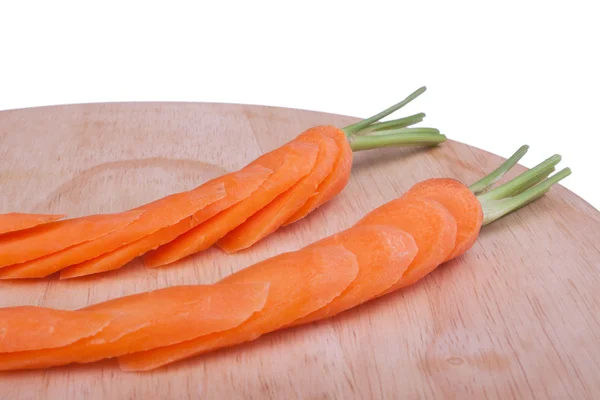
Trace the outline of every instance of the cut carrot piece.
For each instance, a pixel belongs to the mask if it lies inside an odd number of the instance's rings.
[[[65,269],[61,272],[61,279],[73,278],[118,269],[137,257],[157,248],[162,245],[168,243],[222,211],[249,197],[266,181],[273,171],[259,165],[252,165],[221,178],[226,188],[227,196],[174,225],[163,229],[153,234],[96,258]],[[2,277],[2,271],[0,271],[0,280]]]
[[[218,246],[229,254],[249,247],[275,231],[306,202],[309,197],[313,196],[318,186],[331,172],[339,150],[334,140],[328,137],[320,136],[318,140],[319,152],[315,165],[310,173],[303,178],[291,188],[279,196],[217,242]]]
[[[0,308],[0,353],[6,353],[62,347],[98,333],[110,323],[111,316],[104,313],[87,311],[83,312],[56,310],[48,308],[28,306]]]
[[[106,272],[120,268],[136,258],[160,246],[173,240],[196,226],[193,222],[193,217],[189,217],[176,224],[165,228],[155,233],[95,258],[63,269],[60,273],[60,279],[68,279],[91,275],[98,273]],[[0,279],[5,279],[14,278],[12,267],[8,267],[6,273],[0,269]],[[23,278],[23,271],[17,271],[19,274],[18,278]]]
[[[335,244],[342,245],[356,256],[359,268],[358,276],[343,293],[324,307],[294,322],[292,326],[300,325],[327,318],[359,305],[376,297],[396,283],[407,269],[417,254],[418,250],[415,242],[411,235],[397,227],[386,225],[365,225],[352,227],[347,230],[321,240],[310,246],[323,246]]]
[[[293,215],[288,220],[283,226],[288,225],[301,219],[317,208],[329,201],[345,188],[349,180],[352,165],[353,155],[350,145],[343,131],[333,126],[322,126],[313,129],[320,129],[322,134],[330,137],[336,141],[339,149],[339,154],[334,165],[332,172],[319,186],[314,196],[310,197],[304,205]],[[297,140],[303,140],[304,135],[309,136],[310,132],[305,132],[298,137]]]
[[[95,239],[128,226],[142,215],[143,210],[133,210],[127,212],[112,214],[100,214],[54,222],[40,225],[24,231],[18,231],[4,235],[0,239],[0,267],[21,263],[60,251],[66,248],[77,244]]]
[[[117,230],[93,240],[87,241],[67,248],[63,250],[25,263],[14,265],[4,274],[0,273],[1,278],[44,277],[71,265],[94,258],[151,234],[162,228],[176,223],[208,205],[225,197],[226,193],[222,182],[213,182],[188,192],[177,193],[136,209],[144,212],[139,218],[124,228]]]
[[[238,326],[264,307],[268,295],[269,287],[268,283],[253,282],[255,283],[178,286],[124,297],[98,304],[79,311],[82,315],[100,313],[111,316],[110,323],[102,330],[95,335],[60,348],[0,354],[0,370],[44,368],[75,363],[86,363],[185,341]],[[31,329],[39,331],[39,326]],[[78,328],[71,326],[76,332]]]
[[[402,197],[382,205],[369,213],[359,221],[357,225],[364,225],[385,224],[397,227],[409,233],[414,239],[418,248],[418,252],[411,264],[400,280],[382,294],[391,292],[415,283],[432,271],[444,261],[453,249],[456,241],[457,226],[453,216],[447,209],[437,202],[429,199],[413,197]]]
[[[167,244],[150,253],[146,254],[143,259],[146,267],[156,267],[168,264],[195,253],[209,248],[230,231],[240,225],[255,213],[267,205],[279,195],[289,189],[312,170],[318,154],[318,145],[314,143],[301,143],[292,142],[260,157],[249,165],[262,165],[274,171],[260,188],[255,191],[250,197],[226,210]]]
[[[423,181],[413,186],[404,196],[411,196],[428,198],[438,202],[446,208],[454,217],[457,224],[457,229],[456,242],[454,248],[444,261],[447,261],[461,255],[471,248],[478,236],[483,222],[483,210],[479,201],[472,191],[465,185],[457,180],[445,178],[436,178]]]
[[[151,350],[127,355],[119,358],[120,367],[125,370],[148,370],[205,352],[253,340],[266,333],[271,332],[325,306],[344,291],[357,276],[358,266],[355,256],[340,245],[301,250],[289,253],[284,253],[239,271],[221,281],[223,283],[270,282],[268,298],[264,308],[238,327],[224,332],[207,335],[193,340]]]
[[[61,219],[65,217],[65,215],[59,214],[39,214],[17,213],[12,213],[0,214],[0,234],[18,231],[27,229]]]
[[[201,222],[247,197],[262,184],[272,172],[262,166],[253,166],[215,179],[209,182],[211,188],[224,186],[225,197],[213,202],[197,211],[191,216],[187,217],[175,224],[162,229],[133,242],[127,244],[111,251],[105,250],[103,254],[94,258],[86,257],[86,252],[69,251],[77,248],[78,246],[21,264],[14,265],[0,270],[0,279],[35,278],[47,276],[65,267],[82,258],[89,260],[62,270],[61,278],[66,278],[87,275],[94,273],[107,271],[119,268],[135,258],[172,240],[189,230]],[[215,195],[221,197],[219,193]],[[222,192],[219,188],[218,193]]]

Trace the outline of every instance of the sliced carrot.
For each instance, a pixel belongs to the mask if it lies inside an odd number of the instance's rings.
[[[344,291],[358,275],[358,265],[355,256],[340,245],[314,248],[307,248],[294,252],[282,254],[244,269],[222,280],[222,283],[268,282],[270,286],[268,297],[264,308],[238,327],[230,330],[204,336],[193,340],[151,350],[127,355],[119,358],[120,367],[125,370],[148,370],[205,352],[253,340],[266,333],[271,332],[325,306]]]
[[[134,259],[171,241],[222,211],[234,205],[247,198],[259,188],[272,173],[270,169],[257,165],[253,165],[219,178],[225,186],[227,196],[197,212],[192,216],[141,239],[95,258],[67,268],[61,271],[61,279],[73,278],[118,269]],[[0,270],[0,280],[4,276]]]
[[[352,150],[344,132],[336,127],[330,126],[322,126],[315,128],[321,130],[321,134],[328,136],[335,140],[340,151],[333,168],[332,172],[319,186],[314,196],[310,197],[304,205],[293,215],[288,220],[283,226],[288,225],[301,219],[317,208],[329,201],[340,192],[342,191],[349,181],[352,164],[353,156]],[[308,131],[299,136],[296,140],[303,140],[304,137],[309,137],[310,132]]]
[[[331,172],[339,150],[334,140],[328,137],[319,136],[316,140],[319,146],[319,153],[315,165],[310,173],[289,189],[253,215],[242,224],[228,233],[216,243],[220,248],[229,253],[235,252],[249,247],[275,231],[306,202],[309,197],[313,196],[319,185]]]
[[[456,242],[454,248],[444,261],[447,261],[461,255],[471,248],[478,236],[483,222],[483,210],[480,202],[472,191],[465,185],[457,180],[446,178],[435,178],[426,180],[416,184],[404,196],[411,196],[428,198],[436,201],[448,209],[455,219],[457,226]]]
[[[189,217],[176,224],[165,228],[155,233],[100,256],[66,268],[60,272],[60,279],[70,279],[109,271],[121,268],[128,263],[138,257],[152,250],[157,248],[161,245],[169,242],[188,231],[194,227],[193,217]],[[0,269],[0,279],[10,279],[15,278],[13,271],[9,270],[13,267],[8,267],[6,273]],[[29,277],[33,276],[24,276],[23,271],[18,271],[19,275],[18,278]]]
[[[397,227],[386,225],[363,225],[353,227],[334,235],[321,240],[310,246],[325,246],[335,244],[342,245],[356,256],[359,268],[358,276],[343,293],[324,307],[294,322],[292,326],[303,324],[327,318],[359,305],[376,297],[396,283],[407,269],[418,252],[417,246],[411,235]]]
[[[429,199],[413,197],[401,197],[379,207],[369,213],[359,221],[357,225],[389,224],[399,228],[409,233],[414,239],[418,248],[418,252],[408,269],[403,275],[401,279],[383,293],[383,295],[415,283],[432,271],[444,261],[453,249],[456,241],[456,234],[457,228],[455,219],[447,209],[437,202]]]
[[[139,218],[129,225],[93,240],[87,241],[67,248],[61,251],[11,267],[10,271],[5,272],[4,278],[43,277],[51,274],[68,266],[82,262],[112,251],[124,245],[151,234],[166,226],[172,225],[226,196],[225,188],[222,182],[214,181],[190,191],[174,194],[135,209],[144,212]],[[4,275],[0,271],[0,276]]]
[[[144,256],[143,260],[147,267],[156,267],[168,264],[195,253],[209,248],[230,231],[240,225],[255,213],[267,205],[279,195],[289,189],[312,170],[318,154],[318,145],[314,143],[303,143],[291,142],[275,150],[260,157],[249,165],[261,165],[274,171],[259,189],[246,199],[187,232],[171,242]]]
[[[100,214],[54,222],[40,225],[24,231],[18,231],[4,235],[0,239],[0,267],[21,263],[63,250],[68,247],[84,242],[95,239],[128,226],[143,214],[143,210],[133,210],[127,212],[112,214]]]
[[[77,312],[84,314],[110,315],[110,321],[106,327],[93,336],[59,348],[0,354],[0,370],[45,368],[73,363],[86,363],[185,341],[238,326],[264,307],[269,291],[268,283],[253,282],[255,283],[177,286],[124,297],[91,306]],[[30,327],[35,331],[40,330],[38,325]],[[76,332],[80,328],[70,325]]]
[[[105,313],[88,311],[84,312],[67,311],[31,306],[0,308],[0,353],[6,353],[62,347],[98,333],[109,324],[111,317]]]
[[[39,214],[17,213],[13,212],[13,213],[0,214],[0,234],[18,231],[27,229],[61,219],[65,217],[65,215],[59,214]]]

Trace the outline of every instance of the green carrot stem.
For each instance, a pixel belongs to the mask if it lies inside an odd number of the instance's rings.
[[[347,136],[351,136],[357,133],[357,132],[382,119],[408,104],[415,99],[424,92],[426,91],[426,87],[423,86],[398,103],[375,115],[369,118],[360,121],[354,124],[347,126],[343,129]]]
[[[422,145],[436,145],[445,141],[446,137],[439,133],[438,129],[430,128],[402,128],[395,130],[389,130],[388,134],[375,135],[369,136],[352,136],[350,139],[350,146],[354,152],[377,148]]]
[[[483,226],[487,225],[520,208],[530,203],[543,196],[552,186],[571,174],[570,168],[565,168],[552,176],[544,180],[540,183],[515,196],[498,200],[491,200],[481,204],[484,212]]]
[[[472,184],[469,188],[473,193],[478,194],[484,193],[487,191],[511,169],[515,166],[522,157],[527,153],[529,146],[523,145],[509,158],[494,171],[478,181]]]
[[[547,178],[553,173],[555,172],[555,167],[551,167],[553,168],[546,170],[542,173],[536,178],[531,178],[533,179],[529,180],[528,184],[522,186],[515,189],[507,196],[505,197],[510,197],[515,196],[523,192],[545,180]]]
[[[384,122],[375,123],[362,130],[361,130],[356,133],[357,135],[374,134],[379,134],[379,132],[385,132],[385,130],[392,129],[404,128],[418,123],[422,121],[425,116],[424,112],[401,118]]]
[[[506,183],[488,192],[478,196],[479,200],[483,203],[492,200],[497,200],[509,196],[524,187],[529,187],[541,176],[547,175],[551,169],[555,167],[561,160],[561,155],[556,154],[538,165]]]

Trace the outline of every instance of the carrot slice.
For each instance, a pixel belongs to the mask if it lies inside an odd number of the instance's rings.
[[[12,266],[5,274],[0,273],[0,277],[7,278],[42,277],[49,275],[68,266],[88,260],[114,250],[124,245],[151,234],[166,226],[176,223],[208,205],[225,197],[226,193],[225,188],[222,182],[214,181],[190,191],[174,194],[135,209],[144,212],[137,220],[125,227],[93,240],[87,241],[67,248],[61,251],[24,263]]]
[[[56,310],[49,308],[30,306],[20,306],[0,309],[0,353],[6,353],[53,348],[64,346],[75,342],[83,338],[91,336],[99,332],[109,324],[111,316],[104,313],[87,311],[83,312]]]
[[[61,219],[65,217],[65,215],[59,214],[39,214],[17,213],[13,212],[13,213],[0,214],[0,234],[18,231],[27,229]]]
[[[319,129],[322,135],[328,136],[335,140],[340,151],[333,168],[332,172],[319,186],[314,196],[310,197],[305,204],[284,223],[283,227],[303,218],[317,208],[329,201],[345,188],[349,180],[352,165],[353,155],[350,145],[343,131],[333,126],[321,126],[312,129]],[[309,130],[299,136],[296,140],[303,140],[311,134]]]
[[[410,234],[396,227],[387,225],[364,225],[353,227],[317,242],[310,246],[323,246],[335,244],[342,245],[356,256],[359,268],[358,276],[343,293],[324,307],[294,322],[291,326],[304,324],[330,317],[357,306],[378,296],[400,279],[415,257],[418,251],[416,243]]]
[[[437,202],[429,199],[403,196],[385,204],[370,212],[357,223],[358,226],[363,225],[386,224],[395,226],[409,233],[414,239],[418,248],[418,253],[401,279],[385,291],[382,295],[413,284],[421,279],[433,270],[444,261],[453,249],[456,241],[457,224],[452,215],[446,208]]]
[[[0,354],[0,370],[45,368],[73,363],[86,363],[185,341],[238,326],[264,307],[269,289],[268,283],[253,282],[255,283],[179,286],[123,297],[88,307],[79,312],[84,314],[97,313],[111,316],[110,323],[102,330],[95,335],[63,347],[34,351],[23,351],[15,353]],[[39,326],[31,328],[39,331]]]
[[[231,231],[216,243],[225,252],[232,253],[247,248],[275,231],[306,202],[309,197],[313,196],[319,185],[331,172],[339,150],[334,140],[328,137],[319,136],[318,140],[319,152],[315,165],[310,173],[303,178],[291,188],[279,196],[236,228]]]
[[[61,272],[61,279],[73,278],[118,269],[134,259],[171,241],[222,211],[234,205],[247,198],[258,189],[274,171],[259,165],[253,165],[236,172],[231,173],[219,179],[225,184],[226,197],[206,207],[187,218],[174,225],[164,228],[153,234],[95,258],[67,268]],[[0,280],[5,276],[0,270]]]
[[[456,240],[454,248],[444,261],[444,262],[464,254],[475,242],[479,234],[483,221],[483,210],[480,202],[472,191],[465,185],[457,180],[446,178],[436,178],[423,181],[413,186],[404,196],[411,196],[428,198],[436,201],[448,209],[455,219],[457,224],[457,231]]]
[[[255,213],[267,205],[279,195],[289,189],[310,172],[316,161],[319,146],[314,143],[303,143],[291,142],[275,150],[260,157],[249,165],[261,165],[274,171],[260,188],[255,191],[250,197],[220,213],[202,224],[187,232],[171,242],[147,254],[143,258],[145,265],[152,268],[168,264],[187,256],[206,249],[210,247],[229,232],[240,225]]]
[[[294,252],[284,253],[237,272],[222,280],[220,283],[270,282],[269,294],[264,308],[238,327],[225,331],[204,336],[186,342],[120,357],[119,362],[122,369],[131,371],[148,370],[205,352],[253,340],[266,333],[271,332],[326,305],[343,292],[357,276],[358,266],[355,256],[340,245],[314,248],[307,248]]]
[[[95,239],[128,226],[143,214],[143,210],[132,210],[127,212],[112,214],[100,214],[48,223],[34,227],[24,231],[18,231],[4,235],[0,239],[0,267],[21,263],[60,251],[66,248],[77,244]]]

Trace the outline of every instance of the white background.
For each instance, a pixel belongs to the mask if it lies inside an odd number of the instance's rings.
[[[600,26],[596,1],[423,1],[366,1],[358,2],[296,1],[127,2],[0,1],[0,110],[67,103],[117,101],[202,101],[259,104],[316,110],[365,117],[390,105],[424,84],[429,90],[402,113],[427,112],[424,126],[435,126],[451,138],[507,157],[523,143],[532,146],[522,164],[531,167],[556,152],[564,155],[562,165],[571,167],[574,173],[562,183],[600,209],[600,195],[596,173],[600,79]]]

